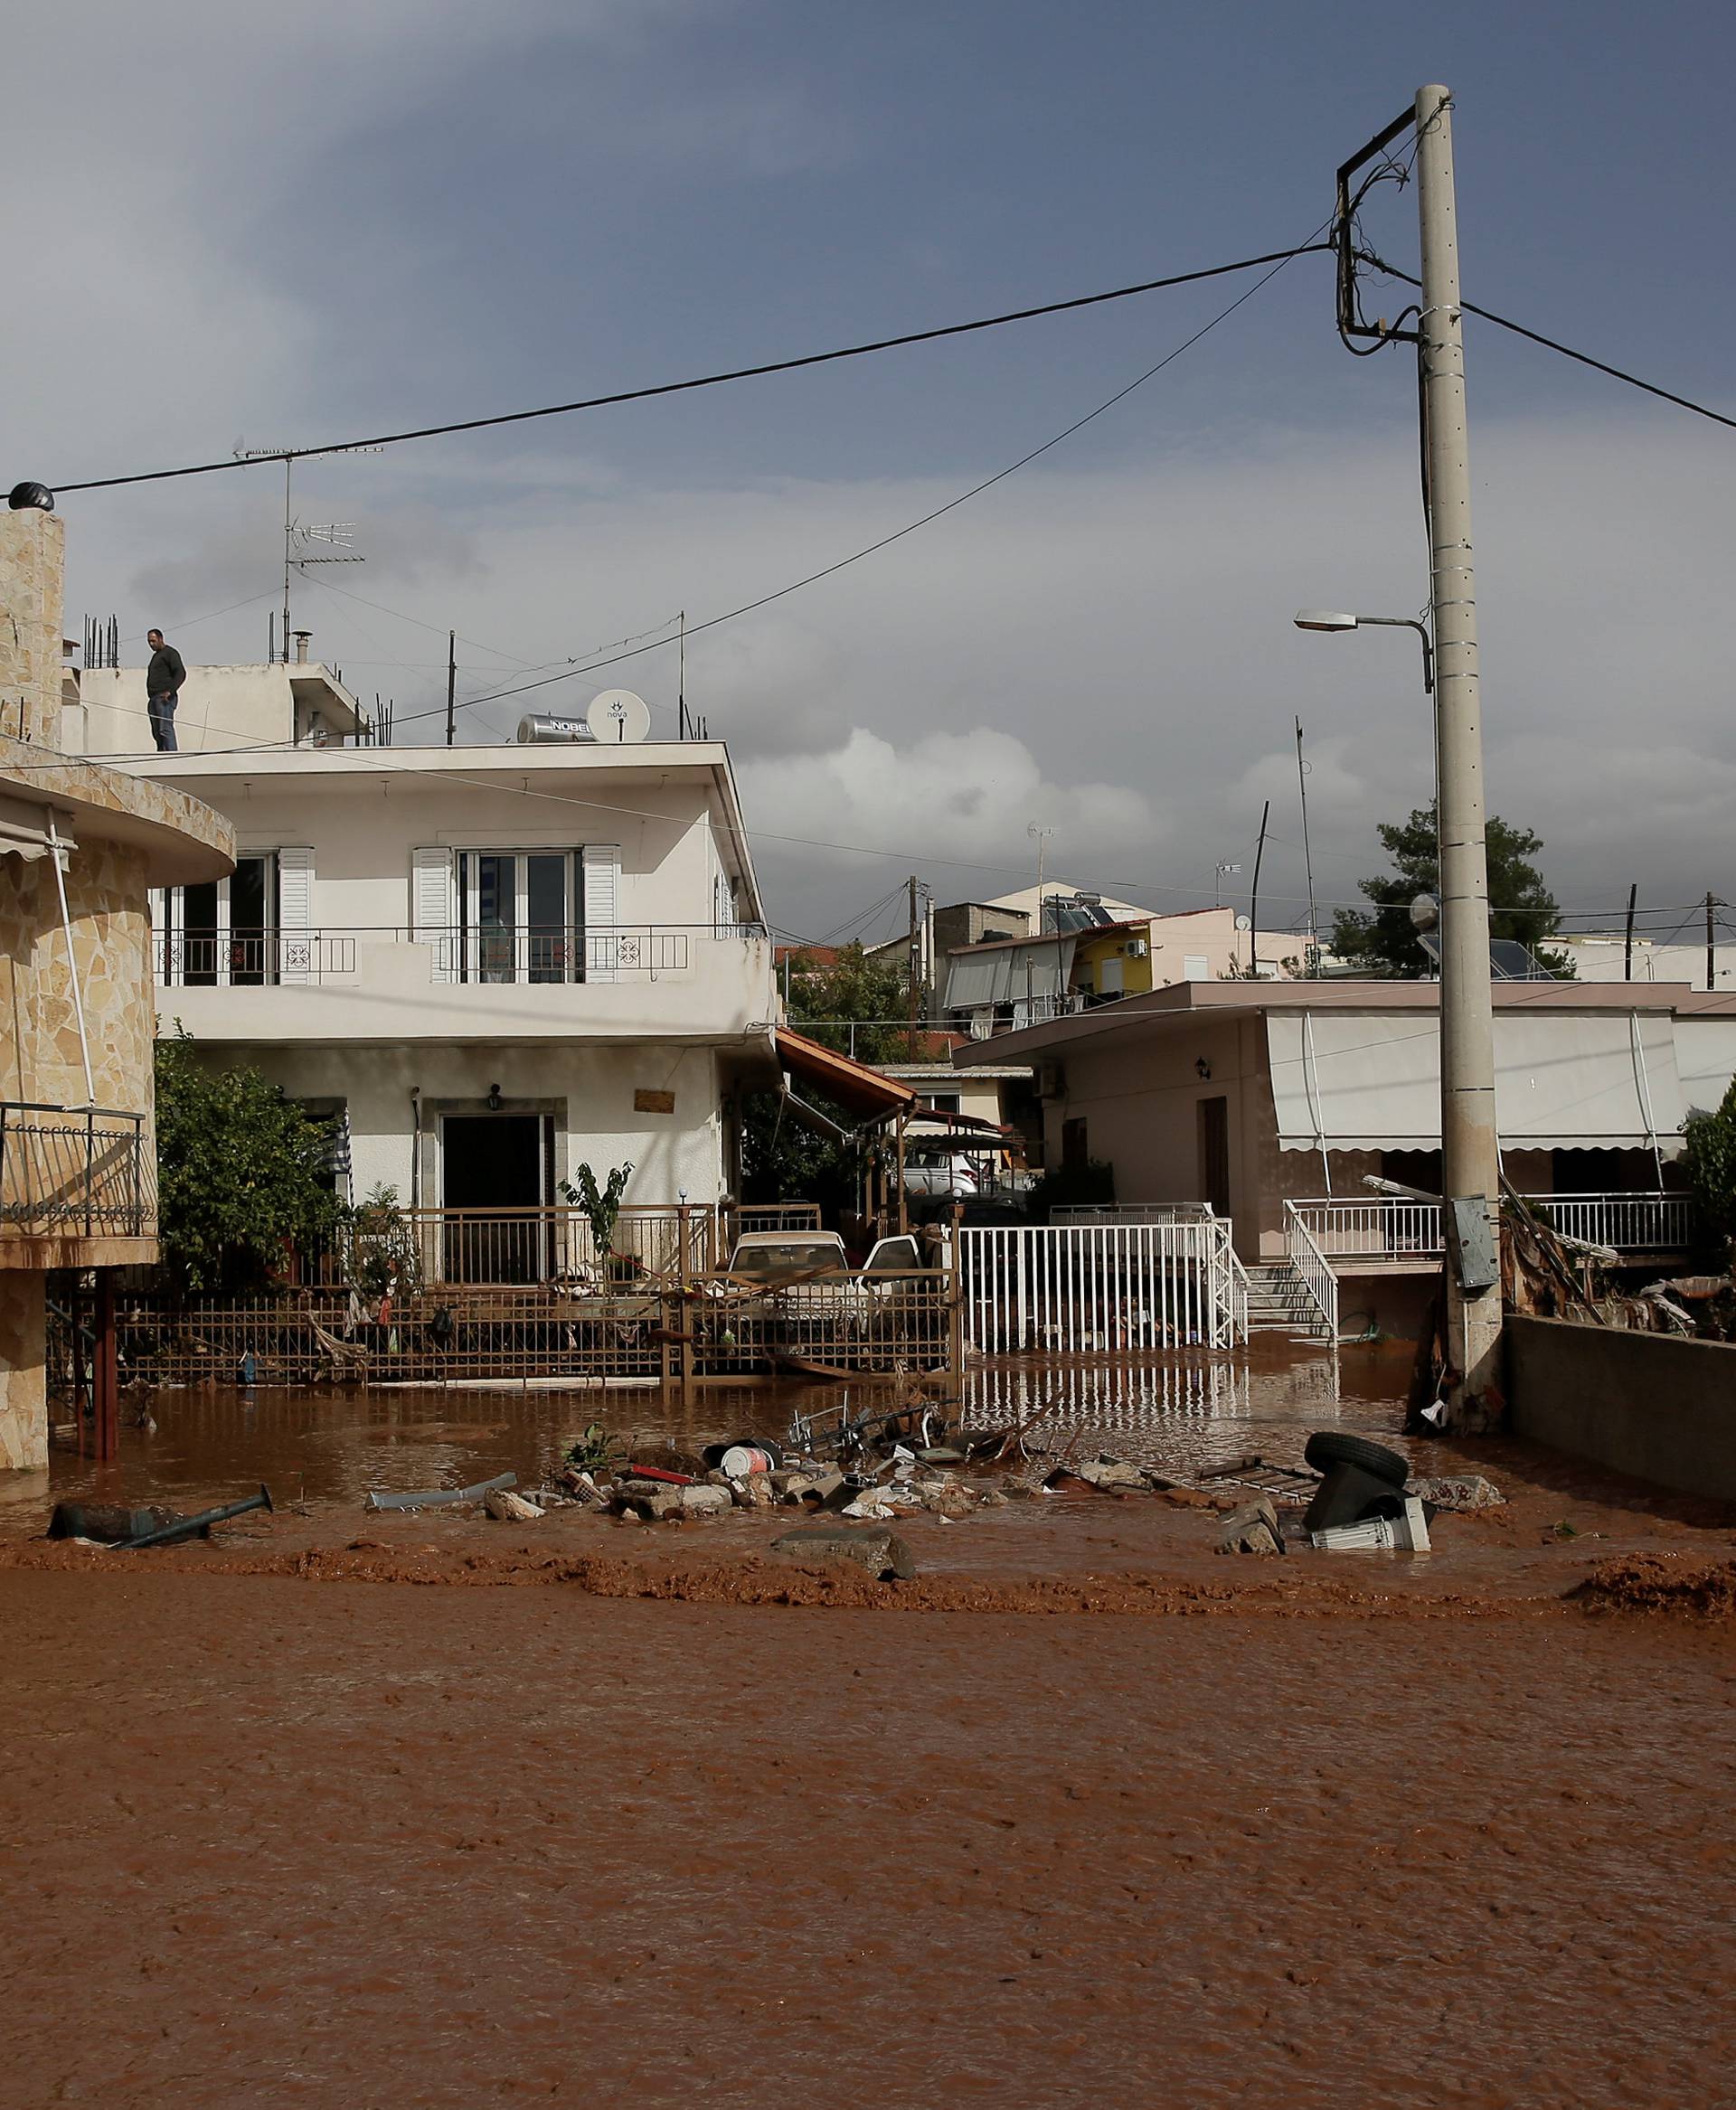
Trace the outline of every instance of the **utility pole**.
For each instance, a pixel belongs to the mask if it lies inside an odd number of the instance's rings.
[[[1637,887],[1637,882],[1631,882],[1626,919],[1624,981],[1631,982],[1633,977],[1633,956]]]
[[[920,939],[918,878],[911,874],[909,882],[908,1022],[908,1060],[915,1062],[919,1002]]]
[[[449,631],[446,729],[446,746],[449,749],[455,745],[456,637],[456,631]]]
[[[1312,871],[1306,787],[1307,766],[1303,755],[1303,722],[1297,717],[1295,721],[1303,840],[1308,902],[1308,927],[1309,939],[1305,967],[1305,978],[1317,977],[1319,971],[1319,940]]]
[[[1709,993],[1714,990],[1715,981],[1714,909],[1724,904],[1710,890],[1705,896],[1705,947],[1706,986]]]
[[[1448,1258],[1448,1427],[1462,1431],[1486,1426],[1483,1401],[1499,1382],[1503,1318],[1499,1263],[1500,1170],[1496,1121],[1484,788],[1465,381],[1449,91],[1433,83],[1420,88],[1415,99],[1422,297],[1419,324],[1435,646],[1440,895],[1440,1049],[1443,1206]]]
[[[1260,880],[1269,812],[1269,799],[1263,805],[1250,896],[1250,979],[1258,979],[1258,909]]]

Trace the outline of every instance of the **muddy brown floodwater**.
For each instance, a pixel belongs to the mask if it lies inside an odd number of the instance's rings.
[[[363,1519],[360,1490],[534,1469],[590,1418],[667,1441],[783,1423],[789,1396],[474,1394],[299,1399],[160,1395],[156,1436],[127,1431],[117,1469],[57,1460],[54,1491],[191,1502],[267,1477],[297,1508],[226,1529],[221,1543],[130,1556],[40,1544],[45,1488],[0,1508],[0,1897],[7,2104],[413,2106],[510,2101],[933,2105],[1711,2105],[1736,2102],[1736,1819],[1731,1512],[1622,1484],[1515,1446],[1480,1446],[1477,1460],[1514,1498],[1492,1517],[1440,1518],[1435,1554],[1233,1562],[1210,1555],[1211,1516],[1156,1497],[1062,1499],[909,1524],[919,1582],[835,1587],[769,1558],[760,1518],[649,1530],[561,1515],[523,1530],[444,1515]],[[1321,1422],[1393,1433],[1400,1364],[1307,1355],[1169,1371],[977,1372],[983,1389],[1055,1389],[1081,1428],[1154,1461],[1255,1448],[1289,1456]],[[1726,1616],[1585,1609],[1663,1600],[1691,1573],[1726,1578],[1691,1600]],[[1567,1595],[1599,1566],[1628,1580],[1601,1601]]]

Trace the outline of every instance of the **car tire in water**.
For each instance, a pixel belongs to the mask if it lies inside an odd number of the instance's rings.
[[[1325,1473],[1338,1465],[1350,1465],[1401,1490],[1406,1484],[1410,1471],[1409,1462],[1397,1453],[1369,1439],[1334,1431],[1318,1431],[1309,1436],[1303,1451],[1307,1464]]]

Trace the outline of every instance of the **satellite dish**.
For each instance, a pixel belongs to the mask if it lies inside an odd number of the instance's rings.
[[[596,740],[612,744],[637,744],[646,739],[651,724],[649,708],[638,694],[625,689],[609,689],[594,697],[585,715]]]
[[[1239,932],[1245,932],[1251,928],[1250,918],[1243,913],[1238,913],[1234,919],[1234,928]]]

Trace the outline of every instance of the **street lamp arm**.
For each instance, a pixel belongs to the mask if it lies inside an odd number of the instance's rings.
[[[1358,626],[1400,626],[1414,628],[1419,636],[1421,647],[1425,693],[1432,694],[1434,686],[1433,647],[1429,631],[1425,623],[1416,618],[1398,618],[1361,616],[1357,617]]]

